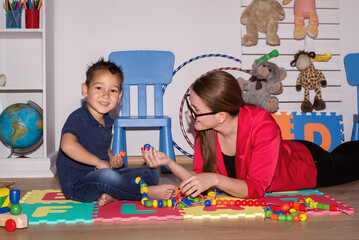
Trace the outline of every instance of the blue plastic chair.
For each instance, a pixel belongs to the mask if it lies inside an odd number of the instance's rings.
[[[358,89],[359,83],[359,73],[358,69],[359,63],[359,53],[352,53],[350,54],[349,54],[344,57],[344,61],[348,83],[351,85],[357,86],[357,95],[358,113],[359,113],[359,87]],[[355,140],[359,140],[359,114],[353,114],[353,127],[351,139],[353,141]]]
[[[122,98],[121,117],[114,120],[114,136],[112,148],[113,154],[118,153],[122,150],[126,152],[126,129],[151,128],[160,128],[159,150],[168,155],[171,159],[175,160],[171,129],[171,118],[163,115],[163,94],[162,90],[164,85],[168,85],[172,80],[172,76],[174,64],[174,56],[172,52],[166,51],[159,51],[139,50],[137,51],[122,51],[112,52],[109,56],[109,60],[122,67],[124,73],[123,94]],[[154,86],[154,116],[147,116],[146,87],[149,85]],[[138,90],[138,116],[131,115],[130,104],[130,86],[137,86]],[[162,172],[169,172],[168,167],[161,167]],[[124,158],[124,165],[127,166],[127,154]]]

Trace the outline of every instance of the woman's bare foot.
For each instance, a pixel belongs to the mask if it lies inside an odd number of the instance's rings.
[[[154,199],[169,199],[172,195],[176,187],[174,185],[164,184],[165,185],[148,186],[148,197]]]
[[[105,193],[104,193],[97,199],[98,203],[99,206],[103,206],[109,203],[116,201],[116,199],[109,195]]]

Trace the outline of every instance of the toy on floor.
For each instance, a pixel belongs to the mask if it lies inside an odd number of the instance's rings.
[[[140,177],[136,177],[136,178],[131,180],[131,182],[133,182],[139,185],[140,185],[140,191],[142,195],[141,198],[141,204],[147,207],[157,207],[161,208],[162,207],[172,207],[173,201],[172,203],[172,199],[163,200],[157,199],[149,199],[148,196],[148,187],[146,182]]]
[[[251,4],[244,10],[241,16],[241,23],[246,26],[246,34],[242,38],[241,44],[248,47],[258,44],[258,32],[266,33],[266,43],[273,46],[276,45],[280,45],[280,40],[277,34],[278,26],[278,20],[283,20],[285,17],[285,13],[283,8],[281,4],[275,0],[253,0]]]
[[[6,230],[11,232],[16,230],[14,229],[18,228],[24,228],[28,227],[28,219],[26,215],[27,214],[21,214],[21,207],[19,203],[20,197],[20,191],[18,190],[10,190],[7,188],[1,188],[0,191],[0,201],[2,209],[6,207],[7,209],[8,207],[7,212],[0,214],[0,226],[4,226]],[[8,212],[9,210],[10,208],[10,212]]]
[[[298,202],[290,201],[288,203],[281,206],[270,205],[270,204],[264,209],[266,218],[270,218],[271,220],[282,221],[293,221],[297,222],[302,221],[306,221],[307,217],[305,213],[308,209],[309,208],[305,205],[305,200],[303,199],[298,199]]]
[[[4,181],[0,181],[0,188],[2,188],[6,187],[10,189],[13,189],[14,187],[15,182],[10,180],[2,180]]]
[[[279,102],[278,98],[272,95],[277,95],[282,93],[283,89],[282,81],[286,78],[286,70],[277,66],[277,65],[271,62],[263,61],[253,65],[252,76],[246,81],[241,77],[237,79],[240,86],[241,86],[243,99],[246,103],[250,103],[260,107],[266,110],[271,113],[276,112],[279,108]]]
[[[293,37],[298,40],[302,39],[307,35],[312,38],[316,38],[318,34],[318,23],[319,25],[318,16],[316,10],[315,0],[294,0],[294,8],[293,6],[294,14],[294,28]],[[287,5],[289,3],[293,1],[291,0],[283,0],[283,5]],[[309,19],[309,23],[305,29],[304,26],[305,19]]]
[[[304,112],[310,112],[314,109],[319,111],[320,110],[324,110],[326,107],[326,105],[322,98],[321,91],[321,87],[324,87],[328,84],[324,75],[321,71],[316,69],[311,61],[311,59],[316,57],[316,54],[313,52],[308,52],[304,51],[300,51],[294,55],[294,60],[291,61],[290,65],[297,68],[300,72],[300,73],[297,79],[296,86],[296,90],[299,92],[303,86],[305,90],[304,95],[304,99],[301,105],[301,110]],[[309,90],[314,90],[316,95],[315,96],[313,104],[309,101]]]

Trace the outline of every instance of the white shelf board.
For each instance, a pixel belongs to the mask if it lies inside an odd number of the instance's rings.
[[[0,85],[0,91],[43,91],[43,87],[39,86],[7,86],[1,87]]]
[[[43,29],[0,29],[0,33],[42,33],[43,31]]]
[[[54,177],[56,174],[56,163],[55,165],[57,154],[52,154],[54,155],[44,158],[0,158],[0,178],[41,178]]]

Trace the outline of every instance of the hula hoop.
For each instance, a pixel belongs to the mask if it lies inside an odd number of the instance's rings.
[[[192,85],[186,90],[186,91],[182,99],[180,106],[179,113],[179,117],[180,127],[183,135],[187,142],[192,148],[192,149],[194,148],[194,144],[190,141],[186,132],[183,125],[183,108],[186,97],[186,95],[190,92]],[[209,71],[206,73],[200,76],[200,78],[210,73],[218,71],[229,70],[235,70],[243,72],[250,74],[252,72],[249,70],[243,70],[242,68],[230,67],[221,67],[223,68],[219,68]],[[193,158],[193,156],[189,154],[190,155],[186,154],[188,156]]]
[[[185,66],[192,62],[197,60],[200,59],[208,57],[220,57],[227,58],[231,60],[233,60],[242,64],[242,61],[239,59],[229,55],[221,54],[203,54],[190,59],[186,61],[176,68],[173,72],[172,76],[173,76],[181,69]],[[188,153],[179,146],[177,145],[175,141],[173,141],[173,146],[177,148],[180,152],[192,158],[194,157],[192,155]],[[162,91],[163,95],[167,86],[163,86]],[[183,104],[181,101],[181,105],[183,109]],[[187,134],[185,137],[186,138]],[[183,127],[182,125],[181,127]]]
[[[227,58],[231,60],[233,60],[242,64],[242,61],[239,59],[229,55],[219,54],[203,54],[190,59],[183,63],[174,70],[172,76],[173,76],[182,68],[188,64],[199,59],[205,58],[208,57],[220,57]],[[163,86],[162,92],[164,95],[165,90],[167,86]]]

